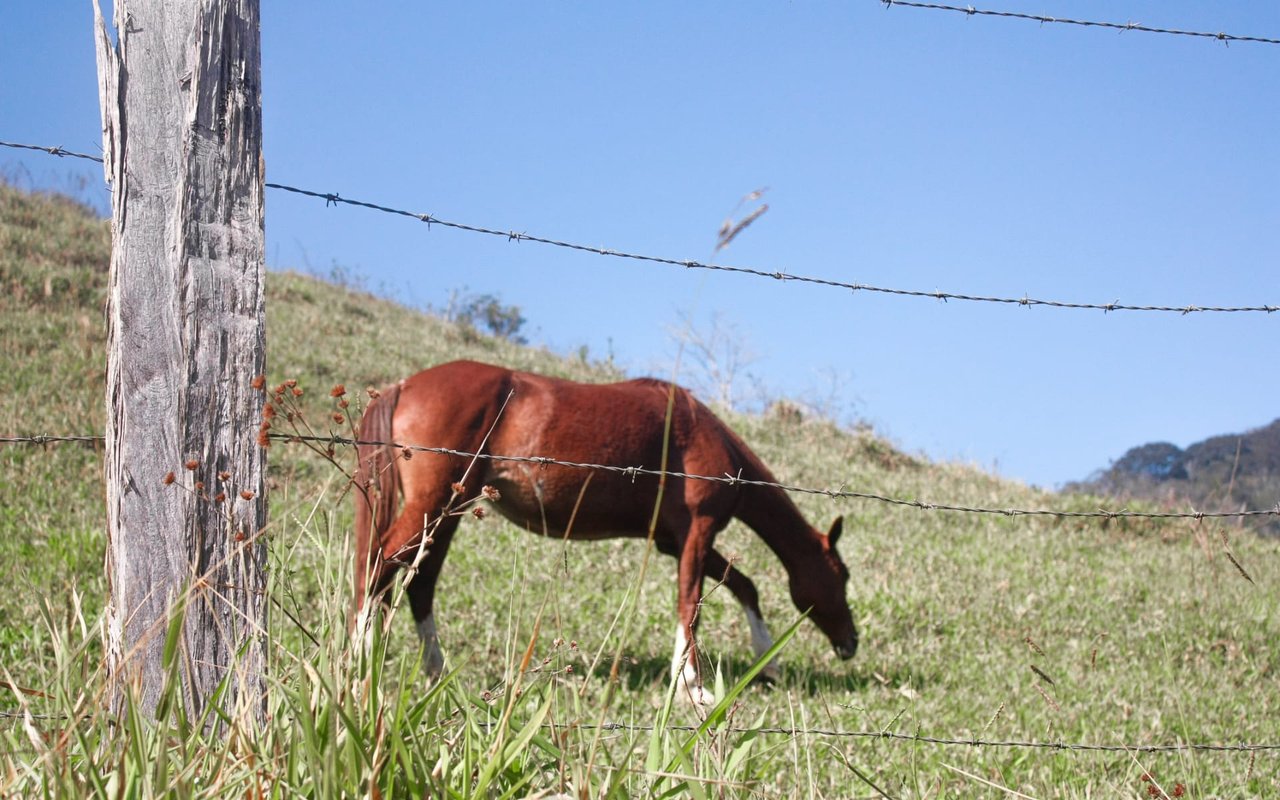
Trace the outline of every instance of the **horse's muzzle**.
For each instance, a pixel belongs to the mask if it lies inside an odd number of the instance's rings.
[[[855,636],[847,641],[834,644],[834,648],[837,655],[841,660],[848,660],[854,657],[858,648],[858,638]]]

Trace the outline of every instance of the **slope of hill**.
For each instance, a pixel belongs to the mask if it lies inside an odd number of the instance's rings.
[[[481,765],[500,755],[491,795],[536,796],[541,789],[594,796],[842,797],[880,792],[897,797],[971,796],[988,790],[970,776],[1037,797],[1146,796],[1145,772],[1200,796],[1268,796],[1280,791],[1276,761],[1241,753],[941,745],[912,738],[1102,744],[1274,742],[1280,706],[1280,542],[1229,535],[1216,524],[970,514],[815,494],[794,495],[804,514],[820,528],[844,514],[841,550],[852,575],[847,592],[863,637],[857,658],[840,664],[812,625],[804,622],[781,655],[783,678],[777,689],[750,688],[706,737],[668,726],[664,715],[673,618],[674,565],[631,540],[566,544],[531,535],[495,518],[464,521],[442,576],[437,604],[442,643],[456,672],[446,690],[430,693],[411,669],[417,646],[407,620],[396,620],[378,702],[362,702],[371,676],[340,671],[353,646],[347,639],[351,514],[343,474],[324,458],[283,442],[270,450],[271,722],[262,733],[195,747],[176,728],[147,745],[114,744],[113,722],[94,715],[69,739],[0,714],[0,796],[86,796],[95,786],[134,786],[124,771],[180,783],[193,796],[474,796]],[[99,454],[90,446],[0,445],[0,712],[28,704],[36,714],[86,714],[101,690],[99,612],[106,594]],[[102,430],[104,341],[101,307],[108,248],[106,224],[72,203],[0,188],[0,434],[82,434]],[[378,385],[439,361],[465,356],[595,381],[615,377],[607,368],[480,335],[379,298],[292,273],[272,273],[267,277],[269,380],[299,379],[314,420],[329,417],[328,387]],[[1107,502],[1092,496],[1046,494],[969,467],[907,458],[881,439],[792,413],[724,416],[785,483],[969,506],[1093,511]],[[775,633],[798,619],[778,559],[737,522],[721,533],[717,547],[755,580]],[[748,631],[735,605],[709,583],[699,644],[730,683],[746,671]],[[529,724],[512,757],[496,738]],[[697,711],[678,705],[669,722],[697,726]],[[610,678],[613,653],[621,653],[616,684]],[[727,729],[761,727],[771,732],[745,735]]]
[[[1182,449],[1167,442],[1150,443],[1132,448],[1110,466],[1084,481],[1067,486],[1068,490],[1093,493],[1125,499],[1136,498],[1177,507],[1190,506],[1203,511],[1227,511],[1274,508],[1280,500],[1280,418],[1267,425],[1244,433],[1215,436]],[[1268,535],[1280,536],[1280,520],[1265,518],[1252,524]]]

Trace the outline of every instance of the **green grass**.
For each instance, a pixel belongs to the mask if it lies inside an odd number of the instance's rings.
[[[1191,797],[1259,797],[1280,793],[1280,753],[1134,753],[936,745],[903,740],[741,732],[755,728],[894,732],[947,738],[1116,744],[1280,742],[1280,543],[1228,527],[1231,551],[1254,581],[1246,581],[1227,558],[1219,524],[1075,521],[948,513],[805,495],[796,500],[818,528],[846,515],[842,552],[853,574],[849,595],[864,638],[856,660],[838,663],[815,627],[804,621],[782,651],[783,681],[772,689],[753,684],[728,691],[750,671],[747,629],[727,591],[710,592],[699,637],[733,702],[697,736],[698,711],[670,698],[667,670],[674,625],[674,561],[655,555],[639,588],[627,641],[610,628],[645,554],[638,542],[560,543],[530,536],[495,518],[464,522],[441,580],[436,609],[452,673],[435,686],[417,673],[418,650],[404,610],[385,636],[353,645],[347,631],[351,511],[338,470],[298,446],[279,444],[270,449],[270,717],[264,728],[210,738],[175,711],[158,725],[117,730],[102,710],[100,616],[106,594],[99,453],[80,445],[0,447],[0,680],[48,695],[1,690],[0,710],[71,716],[71,720],[0,718],[0,796],[525,797],[546,789],[585,796],[875,797],[878,789],[895,798],[1010,796],[978,778],[1035,797],[1147,797],[1146,770],[1170,793],[1181,782]],[[101,304],[108,244],[105,225],[66,201],[0,188],[0,434],[93,433],[103,428]],[[449,358],[468,357],[587,379],[612,378],[607,368],[487,338],[378,298],[296,274],[268,275],[269,378],[298,378],[313,409],[327,408],[330,385],[374,386]],[[784,482],[970,505],[1091,510],[1106,500],[1041,493],[964,466],[907,457],[870,432],[841,430],[818,419],[725,415]],[[781,567],[754,535],[735,523],[720,544],[761,587],[766,615],[777,634],[796,621]],[[623,655],[616,692],[608,682],[610,656],[619,646]]]

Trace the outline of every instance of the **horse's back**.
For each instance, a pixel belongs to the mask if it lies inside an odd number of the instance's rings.
[[[547,458],[584,464],[721,475],[738,473],[744,467],[735,436],[704,406],[683,389],[653,378],[605,384],[588,384],[462,360],[430,368],[404,381],[396,421],[397,440],[430,446],[520,458]],[[577,508],[576,535],[644,535],[656,496],[657,480],[650,476],[495,459],[477,463],[472,472],[503,491],[502,513],[522,521],[549,519],[564,520]],[[690,488],[706,499],[724,485],[698,482]],[[433,459],[454,481],[464,465],[460,462],[447,466]],[[669,485],[669,501],[685,503],[684,493]],[[418,476],[436,482],[447,480],[444,474]],[[726,509],[730,498],[714,504]]]
[[[741,462],[749,451],[737,436],[687,390],[663,380],[643,378],[604,384],[584,383],[472,361],[454,361],[426,369],[402,382],[396,421],[397,433],[426,435],[435,440],[416,443],[462,449],[488,439],[488,452],[504,452],[497,445],[506,445],[506,454],[557,458],[623,466],[655,466],[666,441],[669,461],[712,460],[707,468],[744,466],[717,463],[723,461]]]

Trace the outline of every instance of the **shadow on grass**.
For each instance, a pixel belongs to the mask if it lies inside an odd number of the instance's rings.
[[[788,662],[784,658],[781,663],[782,678],[777,684],[757,677],[756,685],[800,692],[811,697],[862,691],[869,688],[909,686],[918,691],[937,682],[937,677],[907,670],[878,670],[872,665],[844,664],[833,659],[834,669],[822,665],[808,666]],[[660,656],[624,656],[619,668],[622,683],[631,692],[647,692],[666,687],[670,674],[670,659]],[[721,657],[719,666],[727,683],[732,683],[747,672],[754,662],[742,657]],[[610,664],[602,662],[592,676],[603,681],[608,679]],[[711,682],[716,667],[714,663],[704,668],[704,679]]]

